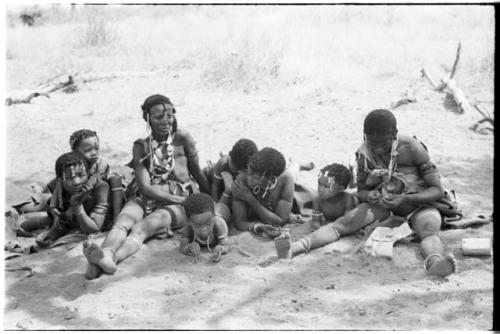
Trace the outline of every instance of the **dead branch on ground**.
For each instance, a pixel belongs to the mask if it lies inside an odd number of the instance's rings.
[[[36,88],[25,97],[7,97],[6,101],[6,105],[9,105],[25,103],[30,103],[32,99],[40,96],[44,96],[50,98],[50,93],[61,90],[66,93],[70,93],[77,92],[82,85],[86,83],[102,80],[110,80],[123,77],[145,77],[158,74],[167,70],[159,70],[150,72],[134,71],[110,72],[105,72],[91,73],[83,75],[76,73],[66,76],[59,76],[48,82]]]
[[[457,73],[457,69],[460,57],[461,49],[461,44],[459,41],[455,59],[451,70],[448,75],[440,80],[441,83],[438,86],[435,82],[425,70],[425,68],[421,69],[422,76],[425,77],[436,91],[443,91],[447,94],[451,96],[456,103],[457,104],[459,113],[463,113],[470,110],[470,104],[464,93],[458,86],[454,78],[455,74]]]

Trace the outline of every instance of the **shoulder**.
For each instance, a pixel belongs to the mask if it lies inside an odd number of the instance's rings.
[[[173,140],[174,144],[180,145],[184,145],[192,143],[194,141],[192,136],[191,135],[187,130],[179,128],[175,133],[174,138]]]
[[[399,135],[398,138],[399,142],[398,151],[402,157],[406,155],[412,160],[416,160],[418,161],[424,159],[428,159],[428,154],[427,147],[418,139],[414,136],[404,135]]]
[[[294,183],[294,175],[290,168],[287,168],[283,173],[282,172],[278,178],[278,182],[287,183],[291,182]]]

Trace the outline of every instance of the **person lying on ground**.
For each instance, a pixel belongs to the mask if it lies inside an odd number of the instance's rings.
[[[232,213],[234,222],[237,229],[244,231],[250,231],[257,234],[263,232],[272,238],[279,235],[280,227],[288,222],[292,207],[294,192],[294,179],[293,174],[289,169],[285,169],[286,163],[284,156],[278,150],[269,147],[265,147],[252,156],[248,164],[248,169],[244,172],[239,174],[233,184],[228,186],[231,190],[233,198],[232,207]],[[251,220],[259,220],[263,223],[252,223],[248,221]]]
[[[82,155],[76,152],[70,152],[62,155],[56,160],[55,168],[56,176],[56,182],[61,189],[61,199],[56,204],[52,202],[48,214],[46,213],[46,219],[50,228],[39,235],[36,240],[37,244],[41,247],[48,247],[61,236],[65,234],[72,228],[78,227],[83,232],[89,234],[100,231],[103,227],[105,222],[110,220],[108,208],[109,184],[100,180],[89,184],[89,167],[88,163]],[[40,227],[40,220],[35,216],[34,218],[29,218],[21,224],[21,228],[26,231],[34,230]]]
[[[289,234],[283,234],[275,241],[279,256],[288,258],[331,243],[344,236],[354,233],[371,224],[384,221],[392,214],[406,218],[414,232],[420,240],[421,251],[424,258],[424,266],[428,273],[445,277],[456,271],[456,260],[452,254],[445,254],[439,235],[442,218],[441,213],[432,205],[445,195],[436,166],[431,162],[426,146],[414,137],[402,135],[398,135],[396,119],[390,111],[378,108],[367,115],[364,122],[365,141],[357,151],[358,178],[358,196],[363,203],[328,225],[323,226],[314,232],[296,242],[291,243]]]
[[[200,193],[189,196],[184,202],[184,208],[188,219],[186,225],[182,228],[181,233],[182,237],[179,249],[181,253],[198,258],[201,253],[201,247],[205,247],[212,253],[211,260],[217,262],[221,260],[223,254],[226,254],[228,250],[227,242],[228,230],[227,223],[230,219],[230,211],[226,204],[221,202],[214,204],[213,198],[206,194]]]
[[[215,202],[219,201],[224,189],[223,179],[221,173],[224,172],[230,173],[233,179],[235,179],[239,172],[243,172],[247,167],[249,159],[258,151],[256,144],[251,139],[242,138],[237,141],[227,155],[222,155],[215,165],[210,165],[204,169],[204,171],[210,184],[212,197]]]
[[[117,269],[117,264],[126,259],[137,252],[144,241],[154,236],[171,236],[173,230],[183,227],[187,219],[182,203],[189,195],[199,192],[199,184],[203,186],[203,190],[208,192],[208,184],[199,166],[197,149],[193,138],[187,131],[177,127],[176,111],[170,99],[162,95],[152,95],[145,100],[142,106],[142,117],[146,121],[150,135],[144,139],[139,139],[134,142],[132,164],[134,168],[137,191],[136,195],[127,202],[118,216],[112,228],[100,246],[91,240],[83,243],[83,252],[88,262],[88,268],[85,275],[87,279],[97,278],[101,273],[114,274]]]

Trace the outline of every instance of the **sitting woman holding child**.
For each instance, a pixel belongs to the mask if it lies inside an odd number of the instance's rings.
[[[142,106],[143,118],[151,131],[150,136],[135,141],[133,147],[133,159],[132,163],[135,173],[135,179],[138,187],[136,195],[127,202],[117,218],[111,230],[103,242],[101,247],[93,242],[85,242],[83,251],[89,263],[86,278],[91,279],[98,277],[102,271],[108,274],[113,274],[117,268],[117,264],[137,252],[140,246],[146,239],[160,235],[170,236],[173,230],[181,228],[185,223],[187,219],[182,203],[191,194],[199,192],[199,186],[203,192],[209,193],[208,183],[200,168],[195,142],[189,132],[177,128],[176,111],[169,98],[161,95],[154,95],[147,98]]]

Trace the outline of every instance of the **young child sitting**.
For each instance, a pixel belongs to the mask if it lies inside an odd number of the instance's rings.
[[[312,226],[313,230],[317,229],[327,221],[331,222],[342,216],[347,212],[354,208],[358,203],[357,198],[352,194],[345,191],[351,181],[352,175],[348,168],[341,164],[333,163],[322,168],[318,177],[318,194],[313,200],[313,213]]]
[[[258,151],[256,144],[251,140],[245,138],[241,138],[235,143],[228,155],[222,155],[216,164],[208,166],[205,171],[210,184],[212,198],[217,202],[220,198],[224,189],[222,172],[228,172],[234,180],[239,172],[246,170],[249,159]]]
[[[69,142],[71,150],[82,155],[85,159],[89,167],[88,172],[89,179],[88,185],[93,186],[99,181],[108,182],[111,188],[112,196],[111,201],[112,205],[113,219],[118,215],[123,205],[124,197],[121,176],[110,172],[110,167],[108,163],[104,161],[100,155],[100,146],[99,139],[96,132],[88,129],[82,129],[74,132],[70,137]],[[33,195],[32,202],[16,208],[20,213],[24,213],[24,219],[31,221],[28,224],[30,231],[50,225],[50,220],[47,214],[53,218],[61,213],[56,209],[62,205],[62,188],[55,177],[47,186],[44,192],[50,191],[52,195],[45,193]],[[18,231],[18,236],[24,236],[28,237],[32,234],[22,227],[26,224],[22,224]]]
[[[215,262],[219,262],[223,254],[227,253],[228,249],[226,244],[228,233],[228,228],[226,223],[230,218],[230,212],[228,207],[224,204],[220,202],[214,205],[214,201],[209,195],[202,193],[198,193],[190,196],[186,199],[183,205],[188,219],[186,225],[182,228],[181,233],[182,237],[180,247],[180,253],[198,258],[201,252],[200,246],[205,246],[212,254],[211,259]]]
[[[108,217],[108,203],[109,185],[105,182],[98,180],[92,186],[89,182],[89,166],[85,158],[80,154],[76,152],[70,152],[62,155],[56,160],[55,168],[56,176],[56,187],[61,187],[61,197],[60,201],[51,201],[49,209],[49,214],[48,219],[52,226],[46,231],[41,233],[36,240],[37,244],[41,247],[47,247],[64,234],[71,228],[78,227],[85,233],[89,234],[100,231]],[[21,228],[28,231],[38,228],[37,221],[29,218],[21,224]]]

